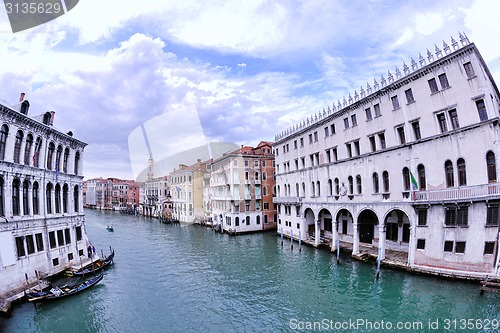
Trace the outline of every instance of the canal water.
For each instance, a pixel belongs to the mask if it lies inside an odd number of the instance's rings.
[[[94,246],[107,252],[112,245],[116,250],[115,265],[106,271],[103,281],[90,290],[61,301],[37,305],[26,303],[16,307],[10,318],[0,318],[0,332],[252,332],[306,332],[319,331],[342,332],[461,332],[498,331],[500,316],[500,294],[487,293],[480,297],[478,285],[459,282],[453,282],[391,270],[382,270],[379,281],[375,280],[375,266],[358,262],[342,257],[339,265],[331,252],[306,246],[300,253],[296,242],[292,251],[289,240],[285,240],[282,248],[280,238],[273,233],[232,236],[217,234],[202,226],[166,225],[154,220],[111,212],[86,210],[86,228]],[[108,223],[114,226],[114,233],[106,230]]]

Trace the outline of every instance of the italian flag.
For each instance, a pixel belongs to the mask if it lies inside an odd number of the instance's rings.
[[[410,171],[410,176],[413,189],[413,191],[419,190],[418,189],[418,184],[415,178],[411,172]]]

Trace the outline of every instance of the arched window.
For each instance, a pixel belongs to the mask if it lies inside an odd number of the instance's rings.
[[[6,145],[9,129],[7,125],[4,124],[1,128],[0,131],[0,160],[4,160],[5,159],[5,155]]]
[[[495,156],[493,152],[489,151],[486,155],[487,172],[488,178],[488,182],[490,183],[495,182],[497,181],[496,172],[496,165]]]
[[[278,185],[277,188],[277,196],[280,197],[281,196],[281,192],[280,185]]]
[[[304,181],[302,184],[302,197],[305,197],[306,191],[306,187]]]
[[[35,148],[33,156],[33,166],[38,167],[39,167],[39,163],[40,151],[42,143],[42,139],[39,137],[38,137],[35,143]]]
[[[329,179],[328,182],[328,188],[329,190],[328,195],[332,196],[333,194],[333,183],[331,179]]]
[[[267,180],[267,176],[266,172],[262,172],[262,180]]]
[[[317,181],[316,185],[317,195],[318,197],[321,196],[321,192],[320,181]]]
[[[457,161],[458,179],[458,185],[461,186],[465,186],[467,185],[466,174],[466,168],[465,161],[463,158],[459,158]]]
[[[34,215],[38,215],[39,213],[39,187],[38,182],[34,182],[33,185],[32,199],[33,209],[33,213]]]
[[[77,184],[74,188],[74,212],[79,212],[79,191],[78,186]]]
[[[2,177],[0,177],[0,216],[5,216],[4,204],[5,200],[4,195],[4,178]]]
[[[403,190],[406,191],[410,191],[410,173],[408,168],[406,167],[404,167],[402,171],[403,179]]]
[[[299,197],[299,185],[300,184],[296,183],[296,196]]]
[[[43,124],[48,125],[50,125],[51,114],[48,112],[46,112],[43,117]]]
[[[452,187],[454,186],[454,182],[453,167],[452,162],[449,160],[448,159],[445,163],[445,172],[446,186],[448,187]]]
[[[70,152],[68,148],[67,147],[64,151],[63,164],[63,172],[66,173],[68,172],[68,164],[69,154]]]
[[[31,151],[33,143],[33,138],[32,134],[28,134],[26,140],[25,148],[24,153],[24,164],[26,165],[30,165]]]
[[[75,175],[78,175],[79,171],[80,156],[80,152],[77,151],[75,155],[75,159],[74,172]]]
[[[61,206],[60,202],[61,194],[61,188],[59,184],[56,184],[55,189],[55,213],[58,214],[61,212]]]
[[[248,215],[246,218],[246,225],[250,225],[250,218]]]
[[[418,179],[419,190],[422,191],[426,190],[426,183],[425,168],[423,164],[419,164],[417,167]]]
[[[310,184],[312,185],[311,190],[311,197],[314,197],[315,195],[315,183],[313,182]]]
[[[61,160],[63,149],[61,145],[59,145],[57,149],[56,155],[55,166],[55,170],[60,171],[61,167]]]
[[[16,216],[20,215],[20,182],[17,178],[13,180],[12,187],[12,212],[14,216]]]
[[[357,193],[358,194],[362,194],[362,180],[360,175],[357,175],[356,177]]]
[[[50,142],[49,147],[48,145],[47,163],[46,167],[48,170],[52,170],[54,156],[55,146],[53,142]]]
[[[352,195],[354,191],[353,190],[354,186],[353,181],[353,177],[351,176],[349,176],[348,179],[349,194]]]
[[[23,215],[28,215],[30,214],[29,203],[29,181],[27,180],[26,179],[23,183],[23,194],[22,192],[23,198]]]
[[[239,217],[235,217],[235,226],[239,226]]]
[[[389,193],[390,192],[389,175],[387,171],[384,171],[382,175],[383,179],[383,190],[385,193]]]
[[[14,148],[14,154],[13,159],[14,163],[20,163],[21,149],[24,134],[20,129],[16,134]]]
[[[68,196],[69,188],[67,184],[64,184],[63,187],[63,196],[62,200],[63,206],[63,213],[68,213]]]
[[[256,218],[256,224],[259,225],[260,223],[260,215],[257,215]]]
[[[335,187],[335,192],[337,196],[340,195],[340,186],[339,179],[337,178],[334,179]]]
[[[47,214],[52,214],[52,189],[53,187],[51,183],[48,183],[46,187],[46,200]]]
[[[372,176],[373,182],[373,189],[374,193],[379,193],[379,180],[378,173],[374,172]]]

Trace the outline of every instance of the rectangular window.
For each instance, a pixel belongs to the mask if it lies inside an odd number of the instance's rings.
[[[17,254],[18,258],[26,255],[24,244],[24,237],[17,237],[15,238],[16,244]]]
[[[449,88],[449,83],[447,77],[445,73],[442,74],[438,76],[441,86],[442,90],[443,89]]]
[[[32,254],[35,253],[35,247],[33,235],[26,235],[25,237],[26,241],[27,251],[28,254]]]
[[[332,149],[333,157],[333,161],[336,161],[334,162],[338,161],[337,147],[336,147]]]
[[[351,158],[352,156],[352,152],[351,143],[346,143],[347,154],[348,158]]]
[[[411,103],[415,102],[414,97],[412,91],[412,89],[409,89],[405,91],[406,98],[407,100],[407,104],[411,104]]]
[[[367,121],[371,121],[372,119],[371,108],[367,108],[366,110],[365,108],[366,119]]]
[[[439,126],[441,133],[446,133],[447,131],[447,125],[446,118],[444,113],[441,113],[437,115],[437,118]]]
[[[397,95],[392,97],[391,96],[392,107],[393,105],[393,110],[396,110],[400,108],[399,99],[398,101],[398,97]]]
[[[82,239],[82,231],[81,226],[77,226],[76,229],[76,235],[77,241],[81,241]]]
[[[44,250],[43,238],[42,233],[38,233],[36,234],[35,235],[36,243],[37,247],[37,251],[40,252]]]
[[[457,211],[457,226],[467,226],[468,224],[468,206],[458,206]]]
[[[385,134],[383,133],[379,133],[378,135],[380,143],[381,150],[382,149],[386,149],[386,145]]]
[[[298,147],[298,145],[297,140],[294,140],[294,149],[297,149]]]
[[[498,226],[498,217],[499,209],[498,211],[499,205],[497,204],[490,204],[489,206],[488,204],[487,211],[486,226]]]
[[[329,135],[329,127],[326,127],[324,128],[325,136],[326,137],[330,136]]]
[[[485,104],[483,99],[479,100],[478,99],[475,103],[477,108],[480,120],[480,121],[484,121],[488,120],[488,116],[486,110]]]
[[[268,202],[264,202],[263,206],[264,208],[264,210],[268,210],[269,208],[269,203]]]
[[[311,144],[313,142],[313,138],[312,134],[309,134],[309,143]]]
[[[53,262],[53,266],[58,266],[59,264],[59,259],[57,258],[55,258],[51,261]]]
[[[484,249],[484,255],[490,255],[494,253],[495,242],[485,242]]]
[[[360,146],[359,141],[354,141],[354,145],[356,156],[359,156],[360,154]]]
[[[415,140],[420,140],[421,138],[421,134],[420,130],[419,121],[415,121],[410,124],[412,124],[413,132],[414,132]]]
[[[468,78],[469,79],[474,78],[476,75],[473,67],[471,63],[472,62],[468,62],[464,64],[463,64],[466,74]]]
[[[73,253],[69,253],[68,256],[68,261],[70,261],[74,259]]]
[[[418,210],[418,226],[423,226],[427,225],[427,209],[422,209]]]
[[[344,128],[347,129],[349,128],[349,118],[344,118]]]
[[[461,241],[457,241],[455,244],[455,253],[465,253],[466,243],[466,242]]]
[[[70,230],[71,229],[67,228],[65,230],[65,242],[66,244],[70,244],[71,242]]]
[[[425,239],[417,239],[417,249],[424,250],[425,248]]]
[[[58,246],[63,246],[64,244],[64,239],[63,230],[58,230],[57,233],[58,242]]]
[[[406,142],[404,128],[405,127],[401,126],[397,128],[398,137],[399,137],[400,144],[405,144]]]
[[[305,157],[301,157],[301,162],[303,170],[306,166],[305,161]]]
[[[376,150],[376,145],[375,136],[370,136],[369,139],[371,150],[373,152],[377,151]]]
[[[353,127],[357,126],[356,114],[355,116],[355,114],[351,116],[351,120],[352,126]]]
[[[57,246],[56,243],[55,233],[56,232],[53,231],[49,232],[49,239],[50,247],[51,249],[56,247]]]
[[[455,130],[460,128],[459,124],[458,117],[456,109],[454,109],[449,111],[450,121],[451,119],[452,128]]]
[[[454,242],[452,241],[445,241],[444,244],[444,252],[453,252],[453,248]]]
[[[327,163],[331,163],[332,162],[331,158],[331,154],[329,149],[325,150],[325,151],[327,158]]]
[[[300,147],[304,147],[304,139],[302,138],[300,138]]]
[[[336,133],[335,128],[335,124],[331,124],[333,125],[330,125],[330,131],[331,135],[335,134]]]
[[[428,83],[430,88],[431,94],[437,93],[439,90],[439,89],[436,82],[435,78],[433,78],[429,80],[428,79]]]
[[[317,142],[318,140],[318,133],[316,132],[314,132],[314,142]]]
[[[377,117],[381,116],[381,114],[380,105],[378,104],[376,104],[373,106],[374,110],[375,117]]]

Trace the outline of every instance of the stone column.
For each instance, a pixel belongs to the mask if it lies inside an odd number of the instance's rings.
[[[353,221],[353,250],[352,254],[354,254],[354,255],[359,253],[359,238],[358,229],[358,225],[357,221]]]
[[[380,224],[382,225],[379,224],[379,243],[378,248],[379,246],[381,260],[385,259],[385,251],[386,233],[386,227],[385,223]]]
[[[315,224],[315,241],[314,246],[316,246],[317,247],[320,243],[320,227],[321,221],[322,220],[318,219]]]
[[[335,221],[333,225],[332,226],[332,237],[331,252],[333,252],[337,250],[338,235],[338,231],[339,221]]]

